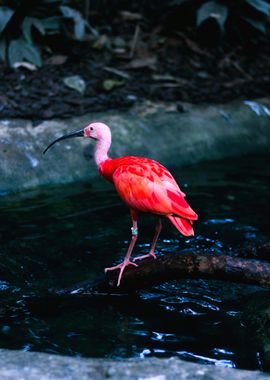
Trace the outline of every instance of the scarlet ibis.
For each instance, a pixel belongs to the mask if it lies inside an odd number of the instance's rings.
[[[155,258],[155,249],[158,238],[162,228],[162,223],[161,216],[169,219],[179,232],[186,236],[194,235],[193,221],[197,220],[198,216],[185,200],[185,195],[180,189],[174,178],[168,170],[158,162],[151,159],[134,156],[125,156],[113,159],[108,156],[108,152],[111,145],[111,133],[110,129],[106,124],[99,122],[95,122],[90,124],[83,129],[66,134],[52,142],[44,151],[44,153],[53,145],[57,142],[68,138],[77,137],[84,137],[96,140],[95,153],[95,159],[99,172],[104,178],[113,183],[117,192],[122,199],[130,208],[132,224],[131,231],[131,240],[125,257],[123,262],[113,267],[105,268],[105,272],[119,269],[117,286],[120,285],[122,275],[125,267],[130,265],[137,266],[136,261],[144,259],[148,257]],[[158,216],[154,237],[148,254],[137,257],[130,261],[131,255],[138,236],[138,212],[146,212],[154,214]]]

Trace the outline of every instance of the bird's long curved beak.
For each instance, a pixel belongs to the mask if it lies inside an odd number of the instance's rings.
[[[68,138],[77,137],[83,137],[84,135],[84,129],[80,129],[82,130],[75,131],[64,135],[58,138],[48,145],[47,148],[43,151],[43,155],[44,154],[56,143],[60,141]]]

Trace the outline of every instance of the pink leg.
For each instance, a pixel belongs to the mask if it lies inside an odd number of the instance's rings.
[[[138,237],[138,228],[137,221],[138,217],[137,213],[133,210],[131,210],[132,225],[131,232],[132,230],[132,235],[129,247],[123,262],[115,266],[107,268],[105,268],[105,272],[113,270],[120,269],[120,273],[119,271],[117,286],[121,285],[120,284],[122,275],[124,271],[125,267],[129,265],[138,266],[138,265],[130,261],[130,257],[132,253],[135,244]]]
[[[150,250],[148,254],[140,256],[134,258],[133,261],[140,260],[150,257],[154,258],[155,259],[156,257],[154,252],[155,250],[156,244],[162,228],[162,225],[161,218],[159,218],[157,223],[156,225],[156,229],[155,233]]]

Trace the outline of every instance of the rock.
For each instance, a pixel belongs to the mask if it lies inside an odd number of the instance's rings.
[[[63,81],[66,86],[71,88],[77,91],[82,94],[84,93],[86,86],[86,84],[82,77],[78,75],[74,75],[74,76],[65,77],[63,80]]]
[[[223,380],[227,379],[242,380],[258,380],[265,379],[266,375],[257,371],[239,370],[223,367],[197,364],[186,362],[176,358],[164,359],[150,358],[152,359],[129,359],[123,360],[93,359],[89,359],[69,357],[32,352],[0,350],[0,376],[1,380],[12,380],[16,379],[25,380],[89,380],[110,379],[133,380],[173,380],[177,379],[190,380]]]
[[[66,140],[56,145],[45,156],[41,153],[49,143],[64,133],[81,128],[94,120],[101,120],[111,126],[113,135],[113,142],[111,152],[112,157],[126,154],[150,157],[159,161],[168,167],[192,164],[205,160],[213,160],[240,155],[258,153],[270,153],[270,99],[264,99],[259,101],[245,102],[239,101],[224,105],[196,106],[184,103],[185,112],[179,113],[177,109],[177,104],[168,106],[164,104],[147,102],[126,112],[110,111],[106,113],[100,113],[90,114],[66,120],[44,121],[33,125],[30,121],[10,120],[0,120],[0,158],[1,162],[0,181],[0,193],[15,192],[44,185],[64,183],[94,179],[98,174],[93,160],[89,158],[94,146],[93,142],[82,138]]]
[[[243,308],[242,315],[242,320],[245,324],[250,334],[253,338],[256,344],[262,368],[266,371],[270,371],[270,315],[269,292],[264,292],[260,291],[247,298],[246,303]]]

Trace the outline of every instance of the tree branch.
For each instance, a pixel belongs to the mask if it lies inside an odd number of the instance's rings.
[[[199,278],[214,279],[260,285],[266,287],[270,288],[270,263],[264,261],[221,255],[204,254],[197,252],[184,252],[180,253],[171,253],[163,255],[159,255],[156,259],[147,259],[138,263],[138,267],[126,267],[119,287],[116,286],[118,274],[118,271],[108,272],[104,279],[94,282],[87,281],[77,285],[71,289],[64,291],[64,294],[96,295],[101,294],[130,292],[145,288],[170,280],[188,278]]]

